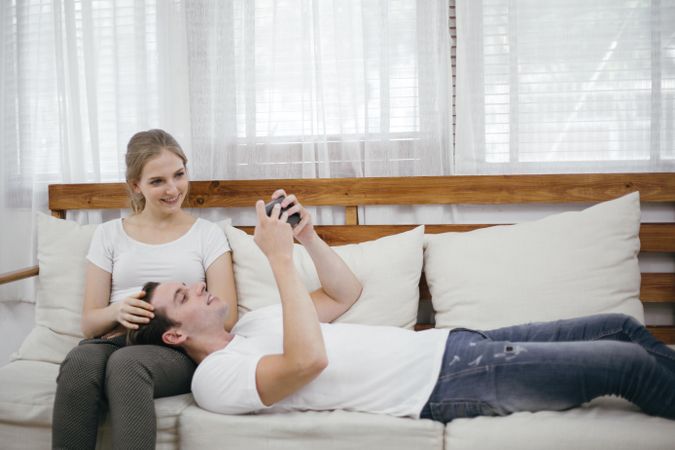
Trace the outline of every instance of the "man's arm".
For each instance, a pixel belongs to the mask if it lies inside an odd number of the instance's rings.
[[[318,313],[320,322],[332,322],[348,310],[360,297],[362,290],[362,285],[340,256],[335,253],[314,231],[313,233],[315,237],[311,242],[303,243],[315,265],[322,287],[310,294]]]
[[[310,294],[315,304],[320,322],[331,322],[336,319],[349,309],[360,297],[362,290],[362,285],[341,257],[324,241],[318,235],[314,229],[310,213],[302,206],[293,194],[285,198],[281,205],[283,207],[294,205],[286,211],[288,215],[298,212],[302,219],[293,230],[294,236],[305,248],[312,259],[318,274],[322,287]],[[287,194],[282,190],[278,190],[273,194],[273,198]]]
[[[271,267],[280,293],[283,315],[283,354],[267,355],[261,358],[256,369],[256,380],[257,390],[263,403],[268,406],[273,404],[293,393],[314,379],[326,368],[328,361],[316,309],[294,266],[292,256],[293,234],[290,225],[286,223],[287,212],[277,219],[280,207],[276,205],[271,218],[265,215],[264,202],[260,201],[256,204],[258,223],[255,230],[255,241],[267,257]]]

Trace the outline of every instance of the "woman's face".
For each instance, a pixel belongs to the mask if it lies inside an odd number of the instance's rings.
[[[147,161],[142,171],[140,180],[134,184],[134,191],[143,195],[145,199],[145,209],[164,214],[176,212],[180,209],[188,190],[188,180],[185,167],[181,158],[167,150],[162,150],[160,154]]]

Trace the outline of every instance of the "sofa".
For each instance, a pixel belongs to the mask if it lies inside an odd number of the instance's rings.
[[[343,180],[278,180],[192,182],[191,205],[210,207],[250,205],[279,186],[295,193],[308,205],[345,205],[345,225],[316,228],[350,266],[364,286],[362,297],[339,321],[420,329],[429,327],[489,329],[512,324],[608,312],[628,313],[644,323],[643,303],[657,297],[661,303],[675,300],[675,285],[672,274],[639,274],[640,237],[645,243],[642,250],[673,253],[674,227],[641,224],[640,201],[675,202],[675,188],[668,177],[653,174],[551,177],[542,182],[533,201],[578,201],[579,190],[591,206],[512,225],[405,225],[359,225],[358,206],[390,202],[396,204],[446,204],[478,202],[509,186],[542,181],[535,176],[497,177],[434,177]],[[306,412],[233,416],[215,414],[200,408],[189,394],[155,400],[158,421],[157,449],[216,449],[352,449],[375,448],[404,449],[511,449],[571,448],[658,449],[675,448],[675,421],[646,415],[624,400],[605,396],[575,409],[455,420],[446,425],[432,421],[384,416],[348,411]],[[4,449],[48,449],[51,438],[51,416],[59,362],[80,339],[79,322],[83,293],[85,256],[95,225],[83,225],[64,219],[63,209],[124,207],[123,185],[115,184],[50,186],[50,207],[54,216],[38,215],[38,274],[35,326],[8,364],[0,368],[0,440]],[[250,236],[251,227],[234,227],[227,221],[219,222],[231,246],[241,315],[279,300],[271,271]],[[318,288],[318,276],[302,246],[294,246],[294,260],[308,289]],[[105,414],[100,426],[98,448],[111,448],[109,424]],[[659,337],[675,344],[673,326],[651,328]],[[467,183],[490,186],[466,197]],[[504,195],[500,203],[521,202],[522,194]],[[572,184],[578,190],[561,194],[560,186]],[[17,278],[5,275],[0,282]],[[396,189],[412,193],[408,198]]]

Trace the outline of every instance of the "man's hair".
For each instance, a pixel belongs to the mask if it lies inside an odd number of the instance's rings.
[[[179,323],[168,318],[164,312],[157,307],[154,311],[154,317],[146,324],[138,324],[139,328],[135,330],[127,329],[127,345],[163,345],[176,349],[180,348],[165,343],[162,338],[163,334],[169,329],[174,326],[180,325]],[[151,303],[154,292],[159,283],[155,282],[146,282],[142,289],[146,294],[141,300]]]

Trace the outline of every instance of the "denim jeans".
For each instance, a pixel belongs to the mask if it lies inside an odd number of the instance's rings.
[[[564,410],[578,406],[598,396],[616,395],[631,401],[647,413],[675,419],[675,352],[653,337],[641,324],[631,317],[618,314],[605,314],[560,321],[527,324],[486,331],[456,329],[449,334],[439,379],[420,416],[446,423],[456,418],[503,415],[519,411]]]

